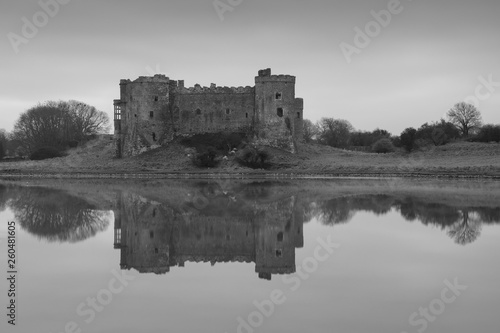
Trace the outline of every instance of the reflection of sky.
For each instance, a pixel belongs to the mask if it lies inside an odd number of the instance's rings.
[[[500,229],[499,225],[484,225],[481,237],[475,242],[464,247],[456,244],[439,228],[404,221],[397,212],[378,217],[372,214],[358,212],[350,223],[332,227],[319,224],[314,220],[304,226],[305,248],[296,250],[297,267],[314,253],[318,237],[326,238],[329,234],[341,247],[293,293],[280,276],[274,276],[271,282],[257,279],[253,264],[204,264],[186,263],[185,268],[175,267],[167,275],[138,274],[128,271],[136,277],[90,325],[83,324],[83,319],[75,313],[76,307],[88,297],[95,297],[99,290],[105,288],[112,277],[111,270],[119,268],[119,250],[113,249],[113,227],[77,244],[49,243],[21,231],[18,238],[20,267],[19,329],[24,332],[61,332],[66,322],[73,320],[80,324],[84,332],[236,332],[238,316],[246,317],[254,310],[253,301],[267,300],[273,289],[281,289],[287,298],[285,304],[278,306],[274,315],[265,320],[260,332],[399,332],[403,331],[416,332],[408,323],[408,317],[420,307],[428,306],[431,300],[441,295],[444,280],[458,278],[460,283],[468,285],[469,289],[452,304],[447,307],[444,314],[428,327],[427,332],[477,332],[478,322],[482,332],[494,331],[500,294],[497,284],[500,274],[497,259],[499,249]],[[0,224],[3,230],[12,213],[8,210],[0,214]]]

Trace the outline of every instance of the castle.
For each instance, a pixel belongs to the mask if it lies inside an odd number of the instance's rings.
[[[240,192],[226,188],[227,192],[218,186],[213,184],[207,187],[187,192],[198,198],[204,193],[212,193],[206,198],[206,207],[198,209],[190,202],[175,202],[161,198],[166,202],[161,202],[127,192],[118,193],[118,206],[114,211],[114,248],[120,250],[120,267],[127,270],[134,269],[141,273],[166,274],[173,267],[184,267],[186,262],[205,263],[255,263],[255,271],[259,278],[269,280],[276,274],[291,274],[296,271],[295,258],[295,249],[304,247],[303,227],[304,215],[301,211],[296,196],[275,192],[264,185],[252,184]],[[184,196],[177,191],[176,199]],[[267,194],[263,200],[262,191]]]
[[[288,75],[271,75],[271,69],[258,71],[254,87],[219,87],[214,84],[209,87],[202,87],[198,84],[190,88],[184,87],[184,80],[174,81],[163,75],[156,75],[152,77],[140,77],[134,81],[120,80],[120,99],[114,101],[114,120],[117,157],[132,156],[166,145],[177,137],[207,133],[236,132],[249,134],[254,143],[274,147],[295,153],[297,143],[302,137],[303,113],[303,99],[295,97],[295,77]]]

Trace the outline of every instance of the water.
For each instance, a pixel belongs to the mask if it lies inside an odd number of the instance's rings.
[[[0,226],[2,269],[7,273],[7,223],[15,221],[17,230],[17,274],[16,325],[23,332],[311,332],[497,332],[500,327],[498,312],[500,296],[498,255],[500,248],[500,183],[468,181],[333,180],[299,181],[186,181],[33,181],[0,183]],[[4,281],[1,294],[2,304],[7,305],[8,299]],[[2,332],[9,326],[3,313]]]

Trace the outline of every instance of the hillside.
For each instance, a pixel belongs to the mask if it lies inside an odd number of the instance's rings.
[[[175,143],[131,158],[115,159],[113,141],[108,137],[100,137],[78,148],[70,150],[65,157],[42,161],[0,162],[0,173],[5,174],[51,174],[84,173],[120,174],[194,173],[246,173],[323,174],[348,176],[409,175],[413,174],[422,175],[462,176],[479,177],[500,177],[500,144],[491,144],[459,142],[409,154],[399,152],[388,154],[376,154],[343,150],[321,145],[305,144],[299,146],[299,152],[295,155],[275,149],[269,148],[272,157],[273,169],[266,171],[242,167],[231,157],[226,161],[221,161],[219,167],[212,169],[201,169],[194,167],[186,153],[186,147]]]

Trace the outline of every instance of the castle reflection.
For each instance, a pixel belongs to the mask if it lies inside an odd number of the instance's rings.
[[[119,209],[115,211],[115,234],[114,246],[121,251],[121,260],[120,264],[122,269],[134,269],[142,273],[150,273],[163,274],[169,272],[171,267],[177,266],[182,267],[188,262],[209,262],[213,265],[224,262],[236,262],[255,263],[255,270],[260,278],[270,280],[273,274],[290,274],[295,272],[295,249],[303,246],[303,215],[296,213],[296,196],[274,198],[264,197],[264,199],[250,196],[248,192],[238,194],[225,192],[218,188],[209,190],[209,196],[205,187],[205,192],[202,197],[201,192],[186,195],[194,199],[183,202],[181,205],[171,205],[147,200],[143,197],[130,193],[121,193],[119,199]]]

